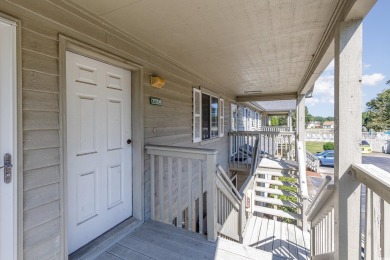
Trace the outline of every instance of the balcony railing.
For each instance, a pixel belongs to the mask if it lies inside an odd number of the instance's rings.
[[[312,154],[308,151],[306,151],[306,167],[311,170],[315,172],[319,172],[319,170],[320,164],[318,159]]]
[[[339,247],[344,247],[348,246],[355,241],[362,245],[357,245],[357,248],[361,248],[362,259],[390,259],[390,177],[389,173],[375,166],[368,164],[353,164],[351,167],[351,176],[361,183],[366,195],[361,197],[361,201],[356,201],[356,207],[362,207],[361,216],[348,216],[350,221],[356,221],[356,228],[361,228],[360,238],[352,238],[349,234],[345,234],[345,239],[341,241]],[[335,228],[335,187],[331,177],[327,176],[306,212],[308,219],[311,223],[311,227],[312,259],[334,259],[336,229]]]
[[[236,132],[229,132],[230,142],[230,150],[229,154],[231,155],[230,165],[231,169],[235,169],[239,170],[244,169],[250,169],[253,159],[253,148],[256,141],[258,140],[259,146],[259,156],[290,160],[295,160],[295,132],[279,132],[257,131],[238,131]]]

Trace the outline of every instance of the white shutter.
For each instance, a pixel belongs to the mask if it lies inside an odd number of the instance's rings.
[[[201,142],[202,138],[202,132],[201,119],[202,95],[200,90],[195,88],[193,88],[193,143]]]
[[[219,101],[220,112],[219,117],[220,118],[219,123],[219,136],[222,137],[224,136],[224,100],[220,98]]]

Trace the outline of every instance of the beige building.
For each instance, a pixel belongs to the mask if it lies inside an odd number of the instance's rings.
[[[359,87],[361,82],[362,21],[374,4],[375,0],[245,1],[184,1],[28,0],[0,0],[0,148],[3,179],[0,186],[0,259],[142,259],[148,257],[159,259],[211,258],[228,259],[262,257],[266,259],[309,257],[313,255],[331,256],[337,259],[356,259],[360,257],[359,204],[361,182],[382,198],[382,204],[390,202],[388,179],[371,177],[382,174],[375,168],[360,166],[360,149],[355,137],[360,136],[361,112]],[[324,184],[311,205],[308,201],[305,162],[316,164],[315,158],[306,158],[304,150],[304,112],[305,100],[316,80],[332,59],[335,59],[336,161],[334,185],[329,181]],[[291,115],[288,128],[266,128],[259,131],[237,131],[237,107],[250,108],[250,126],[262,126],[260,115],[265,112],[253,102],[292,100],[297,111],[297,131],[291,131]],[[373,227],[372,237],[366,236],[368,254],[388,254],[388,245],[373,221],[377,216],[369,215],[367,227]],[[295,202],[278,199],[285,192],[272,186],[296,186]],[[286,184],[277,178],[291,176],[295,183]],[[295,209],[290,212],[282,211],[283,205]],[[278,109],[277,113],[289,114],[291,110]],[[287,224],[283,219],[291,219],[296,225]],[[293,242],[286,234],[297,238]]]

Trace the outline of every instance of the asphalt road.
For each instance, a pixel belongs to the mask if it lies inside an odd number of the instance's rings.
[[[372,164],[390,173],[390,155],[388,154],[368,154],[370,155],[366,155],[362,156],[362,162],[365,164]],[[324,167],[320,167],[321,178],[319,178],[311,177],[311,181],[315,188],[318,188],[321,184],[326,175],[333,175],[334,173],[334,168],[332,167],[322,166]]]

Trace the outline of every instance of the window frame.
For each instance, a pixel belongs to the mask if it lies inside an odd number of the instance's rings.
[[[208,142],[212,140],[215,140],[219,138],[224,136],[224,107],[220,107],[222,105],[224,106],[224,99],[214,94],[207,91],[203,91],[197,88],[193,88],[193,95],[194,97],[196,92],[200,94],[200,116],[199,114],[196,116],[200,117],[200,138],[195,138],[197,129],[195,127],[195,116],[193,116],[193,139],[193,143],[204,142]],[[210,110],[209,115],[209,119],[208,136],[210,137],[204,139],[203,130],[203,95],[207,95],[209,98],[209,108]],[[212,109],[213,111],[212,104],[213,98],[217,100],[216,104],[217,104],[216,112],[217,134],[214,136],[212,136],[212,132],[213,116]],[[195,97],[193,100],[193,115],[195,111]]]

